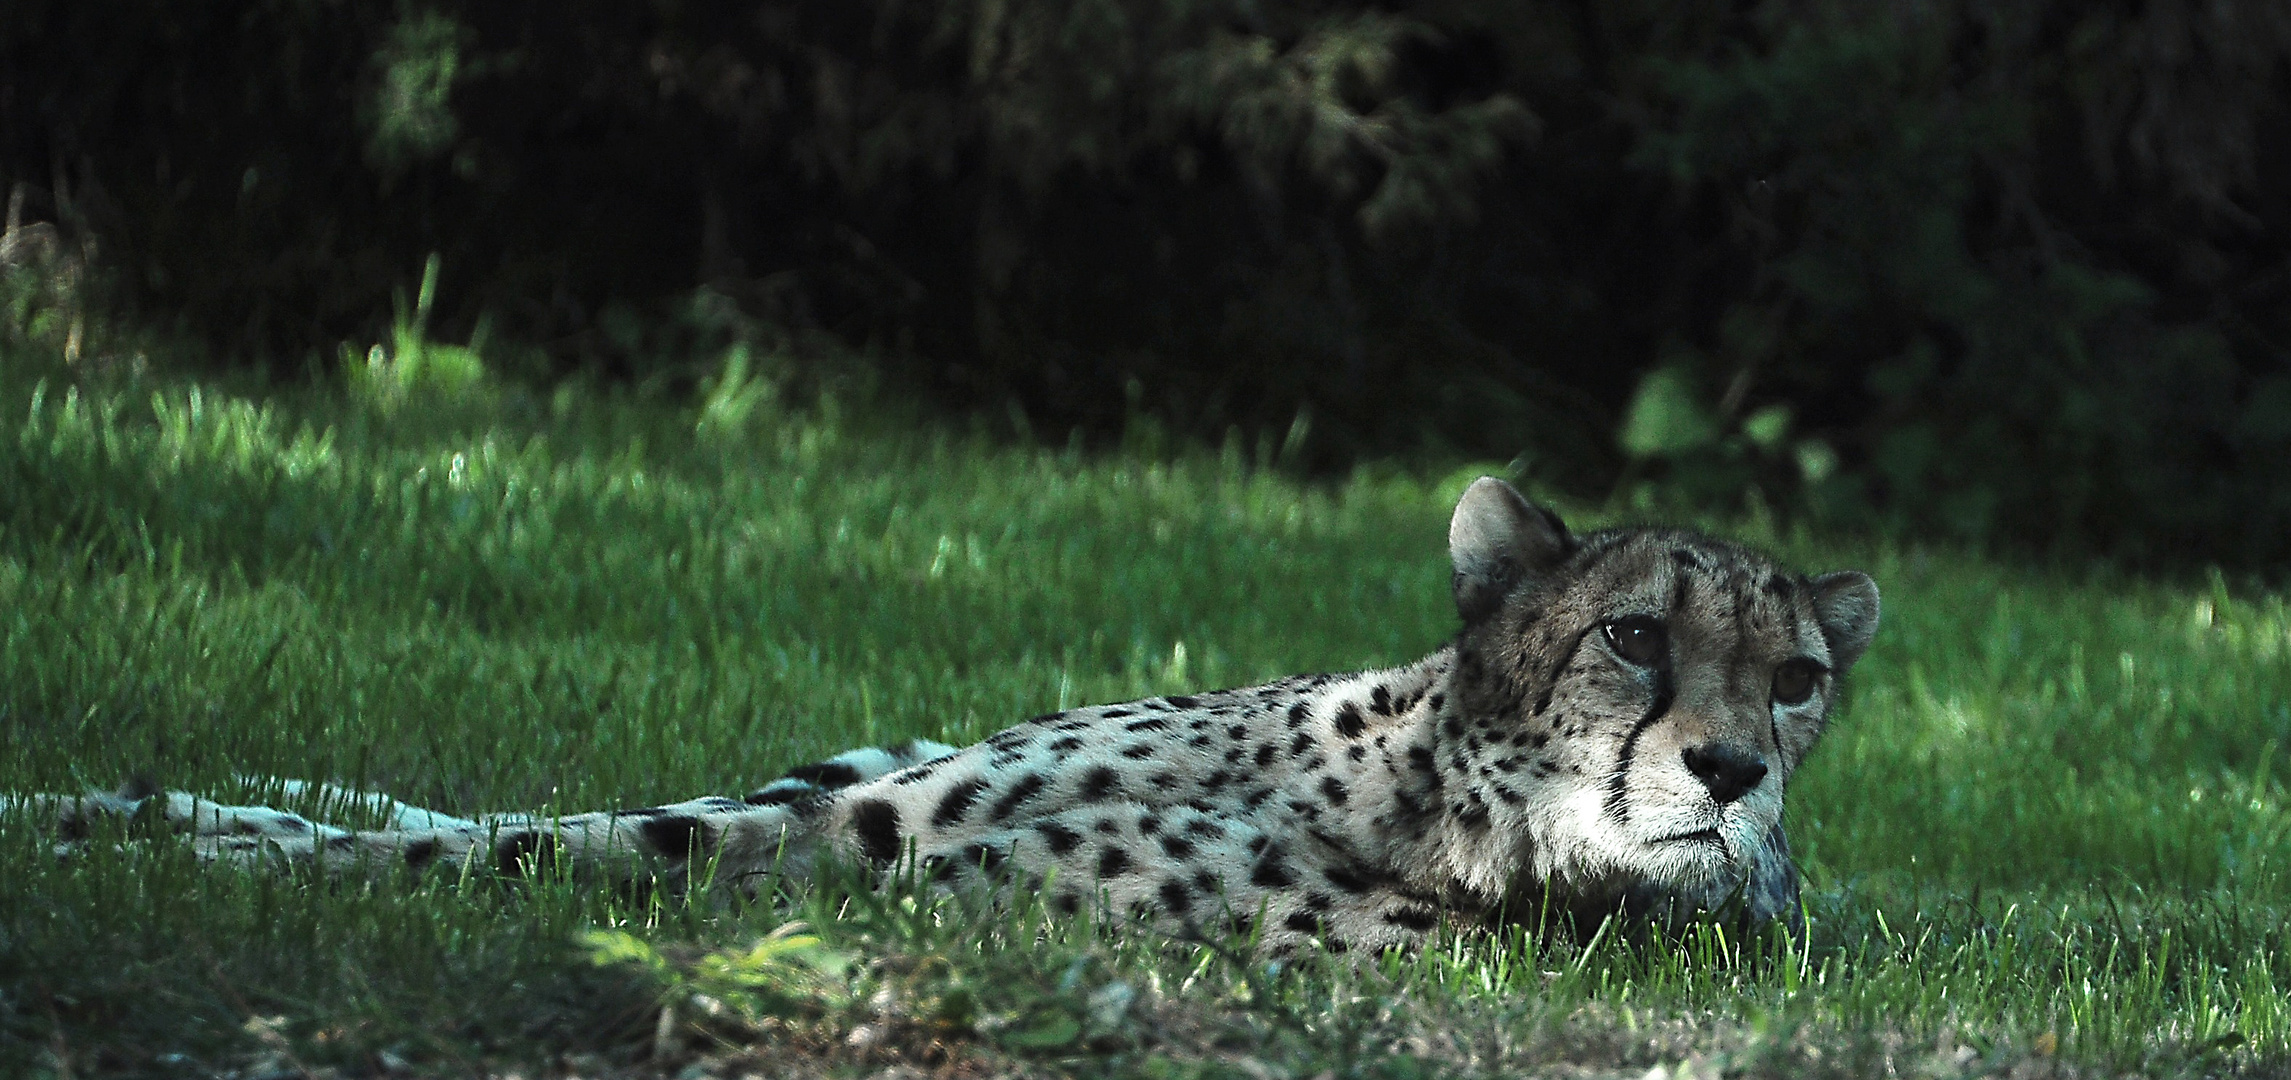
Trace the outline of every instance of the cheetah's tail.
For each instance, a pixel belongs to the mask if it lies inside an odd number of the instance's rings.
[[[791,768],[780,778],[748,795],[744,801],[752,806],[798,803],[847,787],[872,781],[886,775],[953,755],[958,752],[957,748],[926,739],[912,739],[887,747],[867,747],[850,750],[823,761]]]

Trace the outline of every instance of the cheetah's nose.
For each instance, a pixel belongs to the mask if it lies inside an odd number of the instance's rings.
[[[1756,787],[1768,772],[1767,765],[1756,755],[1734,746],[1720,743],[1689,747],[1684,752],[1684,763],[1688,770],[1703,782],[1716,802],[1722,805],[1735,801]]]

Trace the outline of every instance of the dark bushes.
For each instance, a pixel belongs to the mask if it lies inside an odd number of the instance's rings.
[[[369,341],[432,251],[443,259],[439,320],[449,338],[491,319],[496,366],[651,375],[690,356],[645,335],[698,286],[745,312],[738,325],[826,331],[872,351],[885,372],[957,406],[1024,415],[1036,431],[1117,430],[1139,412],[1213,440],[1233,428],[1317,466],[1428,444],[1509,458],[1592,493],[1644,478],[1730,500],[1746,487],[1832,517],[2158,558],[2261,562],[2291,556],[2291,207],[2286,207],[2286,9],[2216,0],[1857,3],[1251,3],[1244,0],[1014,0],[371,5],[285,0],[231,6],[17,0],[0,29],[0,179],[30,184],[32,211],[97,240],[137,310],[216,345],[215,355],[297,370],[345,340]]]

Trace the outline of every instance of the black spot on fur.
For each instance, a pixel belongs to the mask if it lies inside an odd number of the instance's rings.
[[[1065,753],[1081,748],[1084,744],[1082,738],[1071,736],[1067,736],[1048,744],[1046,750],[1052,753]]]
[[[1118,709],[1110,709],[1101,714],[1104,718],[1111,719],[1117,719],[1133,715],[1133,710],[1116,708]]]
[[[1392,716],[1393,708],[1391,696],[1387,686],[1379,685],[1373,689],[1371,697],[1371,710],[1379,715]]]
[[[1067,916],[1072,916],[1078,912],[1080,905],[1080,899],[1076,893],[1062,891],[1052,899],[1051,906],[1057,913]]]
[[[1244,800],[1245,807],[1252,810],[1258,808],[1274,794],[1275,789],[1270,787],[1264,787],[1250,793]]]
[[[495,866],[497,871],[506,876],[515,876],[523,873],[528,863],[537,870],[554,860],[557,842],[556,836],[533,831],[519,831],[502,836],[495,850]]]
[[[1046,845],[1054,855],[1063,855],[1074,849],[1082,839],[1081,834],[1066,826],[1055,822],[1043,822],[1035,825],[1035,829],[1044,839]]]
[[[1098,875],[1103,878],[1115,877],[1127,872],[1131,864],[1130,857],[1125,850],[1115,847],[1107,847],[1101,853],[1098,864]]]
[[[1146,836],[1152,836],[1160,830],[1160,820],[1148,812],[1140,816],[1137,826],[1139,833]]]
[[[1161,846],[1170,858],[1182,861],[1191,857],[1196,851],[1195,844],[1181,836],[1172,835],[1161,838]]]
[[[1192,880],[1194,887],[1206,895],[1214,896],[1219,892],[1221,883],[1217,876],[1205,868],[1195,871]]]
[[[1269,766],[1278,754],[1278,747],[1274,744],[1269,742],[1259,747],[1255,755],[1255,762],[1260,767]]]
[[[883,799],[868,799],[855,804],[852,813],[853,830],[861,841],[862,855],[871,863],[883,866],[898,858],[902,847],[899,812],[893,804]]]
[[[1309,715],[1309,704],[1300,702],[1293,705],[1288,712],[1287,726],[1294,728],[1302,726]]]
[[[836,762],[822,762],[796,766],[783,773],[783,778],[805,781],[823,788],[832,789],[850,785],[859,781],[859,773],[855,768],[847,764]]]
[[[1182,695],[1169,697],[1165,699],[1169,705],[1177,709],[1184,710],[1195,708],[1199,703],[1195,697]]]
[[[425,838],[411,843],[405,848],[402,856],[406,866],[413,870],[421,870],[434,860],[440,851],[440,845],[437,840]]]
[[[991,876],[999,872],[1006,863],[1009,851],[978,842],[965,845],[961,852],[965,861],[978,867],[983,874]]]
[[[1292,740],[1289,746],[1289,752],[1291,756],[1301,756],[1315,745],[1315,740],[1309,732],[1299,732]]]
[[[1364,745],[1353,745],[1347,752],[1347,756],[1351,761],[1358,762],[1364,760],[1369,749]]]
[[[1133,721],[1123,726],[1124,732],[1140,732],[1162,730],[1171,726],[1171,722],[1167,717],[1159,716],[1153,716]]]
[[[1471,804],[1458,804],[1452,809],[1453,815],[1460,825],[1476,830],[1486,828],[1489,816],[1489,809],[1475,797]]]
[[[1319,915],[1301,911],[1292,913],[1284,919],[1284,926],[1293,931],[1305,934],[1317,935],[1322,932],[1323,920]]]
[[[1395,908],[1385,913],[1384,919],[1387,923],[1420,932],[1429,931],[1437,926],[1439,917],[1437,911],[1429,908],[1413,906],[1404,906]]]
[[[1015,782],[1012,786],[990,809],[990,817],[997,822],[1005,821],[1017,807],[1034,797],[1046,786],[1047,779],[1039,773],[1030,773]]]
[[[709,839],[699,820],[684,814],[654,818],[645,822],[639,828],[640,834],[655,853],[674,860],[683,860],[697,853],[705,855]]]
[[[1409,747],[1407,754],[1409,764],[1414,768],[1428,772],[1434,771],[1434,762],[1432,753],[1428,747],[1421,745]]]
[[[1190,909],[1192,899],[1185,883],[1176,878],[1165,880],[1158,891],[1161,904],[1164,910],[1174,915],[1183,915]]]
[[[1344,737],[1350,739],[1358,739],[1365,731],[1365,721],[1356,703],[1348,701],[1340,705],[1333,718],[1333,723],[1337,732]],[[1385,697],[1385,690],[1380,686],[1376,692],[1380,699]]]
[[[1152,756],[1158,748],[1154,743],[1139,743],[1125,748],[1119,751],[1120,755],[1128,759],[1139,760]]]
[[[1118,773],[1109,767],[1099,765],[1084,775],[1078,794],[1083,801],[1100,801],[1112,796],[1120,784]]]
[[[788,788],[775,791],[764,789],[753,792],[745,797],[744,803],[751,806],[782,805],[810,797],[814,793],[806,790]],[[658,807],[644,810],[628,811],[630,815],[647,816],[663,812]]]
[[[931,815],[930,822],[934,827],[947,828],[961,822],[978,796],[988,788],[988,783],[982,779],[974,777],[956,783],[947,790]]]
[[[1033,735],[1020,728],[1013,727],[996,733],[985,740],[985,745],[996,750],[1007,750],[1016,748],[1024,745],[1032,740]]]
[[[1349,792],[1346,786],[1335,776],[1328,776],[1323,778],[1320,787],[1321,794],[1334,806],[1345,806],[1349,800]]]
[[[941,759],[915,766],[902,771],[892,777],[892,784],[903,786],[911,785],[927,779],[934,774],[946,759]]]
[[[1252,867],[1250,880],[1252,884],[1264,888],[1285,888],[1294,884],[1296,880],[1294,874],[1283,858],[1278,848],[1271,848]]]
[[[1324,870],[1323,875],[1332,885],[1347,893],[1358,894],[1369,891],[1374,885],[1374,877],[1356,866],[1339,865],[1329,867]]]
[[[1247,736],[1249,729],[1247,725],[1236,723],[1227,728],[1226,733],[1229,738],[1235,740],[1241,740]]]

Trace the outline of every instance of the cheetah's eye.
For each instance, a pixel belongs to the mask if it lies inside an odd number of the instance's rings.
[[[1602,627],[1607,644],[1625,661],[1641,667],[1650,667],[1661,663],[1667,656],[1667,633],[1661,621],[1648,616],[1629,616],[1608,622]]]
[[[1802,704],[1810,698],[1818,675],[1823,669],[1817,662],[1802,658],[1786,661],[1777,668],[1772,682],[1772,693],[1774,700],[1785,705]]]

